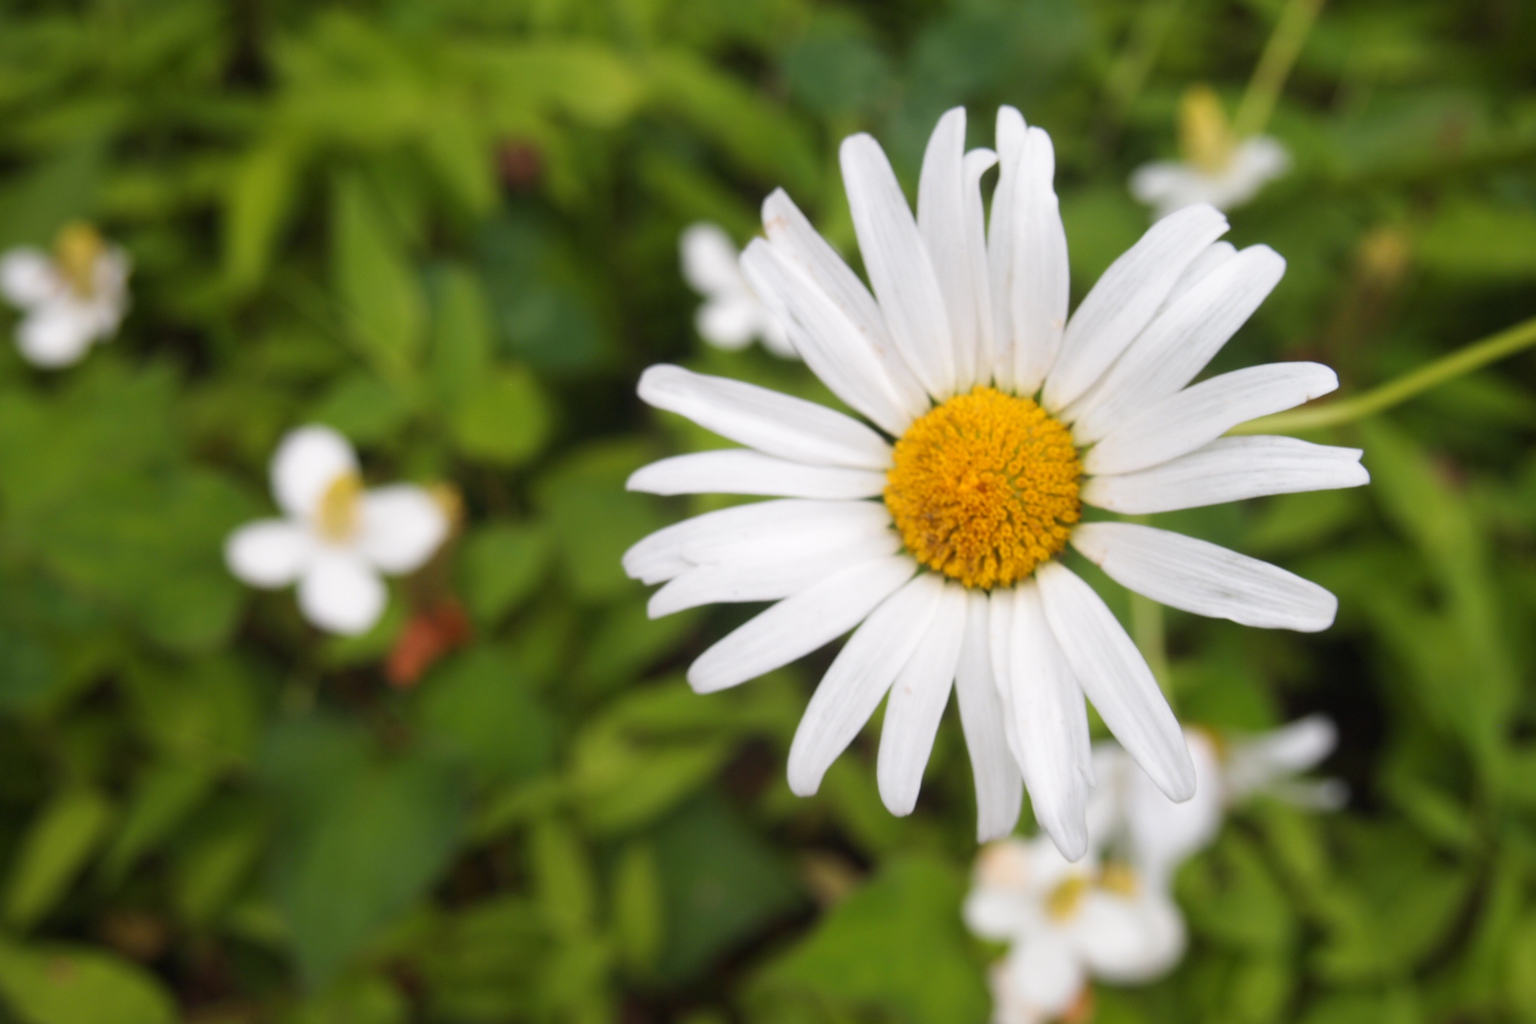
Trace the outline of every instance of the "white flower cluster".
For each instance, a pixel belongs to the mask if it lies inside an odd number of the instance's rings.
[[[991,971],[995,1024],[1035,1024],[1063,1017],[1089,1000],[1089,979],[1120,985],[1148,982],[1168,973],[1182,957],[1187,944],[1184,921],[1170,890],[1179,865],[1214,842],[1228,807],[1261,791],[1316,810],[1340,807],[1346,792],[1338,780],[1299,781],[1290,777],[1313,768],[1333,750],[1337,734],[1330,719],[1313,715],[1273,732],[1250,737],[1220,736],[1194,727],[1184,732],[1198,773],[1195,797],[1183,803],[1170,802],[1117,743],[1096,744],[1092,763],[1096,784],[1089,808],[1091,842],[1087,855],[1075,862],[1067,860],[1047,836],[997,841],[983,848],[977,863],[973,888],[964,907],[965,922],[980,937],[1009,943],[1009,953]]]

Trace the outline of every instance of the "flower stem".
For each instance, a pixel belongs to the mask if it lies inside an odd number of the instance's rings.
[[[1263,133],[1296,59],[1309,34],[1325,0],[1288,0],[1257,64],[1233,120],[1233,134],[1239,140]]]
[[[1429,363],[1396,379],[1355,397],[1311,408],[1285,412],[1259,418],[1233,428],[1230,434],[1267,434],[1306,431],[1346,424],[1378,414],[1437,386],[1536,345],[1536,316]]]

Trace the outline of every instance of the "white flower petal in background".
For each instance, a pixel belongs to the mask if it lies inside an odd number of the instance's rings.
[[[226,562],[234,575],[249,585],[262,588],[278,588],[294,583],[314,557],[315,545],[311,534],[300,525],[285,519],[259,520],[240,528],[230,535],[225,546]]]
[[[43,251],[30,247],[23,247],[10,251],[0,258],[0,291],[9,302],[18,307],[28,308],[45,302],[57,292],[61,285],[50,258]]]
[[[1131,176],[1129,186],[1132,197],[1153,208],[1154,217],[1162,218],[1191,205],[1206,203],[1223,210],[1230,210],[1249,203],[1265,186],[1282,177],[1290,170],[1292,162],[1289,152],[1279,140],[1269,136],[1257,136],[1236,144],[1229,164],[1214,173],[1181,161],[1156,161],[1138,168]]]
[[[333,428],[319,425],[309,425],[290,431],[281,441],[273,457],[270,473],[271,486],[278,506],[293,519],[306,519],[314,514],[324,494],[341,477],[358,474],[358,465],[355,453],[349,441]]]
[[[308,566],[299,582],[298,591],[299,606],[307,619],[320,628],[343,635],[357,635],[365,632],[375,624],[382,613],[387,599],[385,587],[377,572],[359,554],[343,551],[321,551]]]
[[[360,499],[357,549],[379,570],[391,574],[401,574],[413,571],[425,563],[447,537],[451,525],[442,506],[425,488],[412,485],[392,485],[368,491]]]
[[[704,299],[696,319],[696,330],[708,343],[725,350],[740,350],[757,338],[774,354],[783,358],[795,358],[795,351],[784,328],[756,295],[742,273],[738,251],[728,235],[718,225],[699,223],[686,228],[680,239],[680,252],[683,275],[688,284]]]

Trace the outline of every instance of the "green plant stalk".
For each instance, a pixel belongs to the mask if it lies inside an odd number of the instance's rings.
[[[1325,0],[1289,0],[1269,39],[1240,102],[1233,121],[1233,136],[1241,140],[1262,133],[1268,124],[1279,96],[1322,7]]]
[[[1246,435],[1301,432],[1342,425],[1370,417],[1411,399],[1428,390],[1536,345],[1536,316],[1425,365],[1398,378],[1355,397],[1311,408],[1280,413],[1253,420],[1232,429],[1229,433]]]
[[[1170,681],[1165,635],[1163,607],[1157,602],[1131,590],[1130,595],[1130,623],[1133,639],[1163,691],[1168,696]]]

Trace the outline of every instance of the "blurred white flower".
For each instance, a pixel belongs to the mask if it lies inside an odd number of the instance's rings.
[[[719,348],[732,351],[743,349],[758,337],[770,352],[784,358],[798,358],[784,328],[761,301],[747,282],[740,268],[738,251],[728,235],[717,225],[700,223],[689,227],[682,233],[680,245],[683,275],[692,288],[705,299],[696,316],[696,329],[706,341]]]
[[[1090,977],[1114,984],[1134,984],[1152,980],[1168,972],[1182,956],[1187,940],[1181,913],[1162,888],[1146,884],[1135,869],[1122,863],[1100,863],[1091,853],[1078,862],[1068,861],[1044,834],[1028,841],[1004,840],[985,845],[977,862],[974,884],[964,906],[965,921],[977,936],[1012,944],[993,978],[997,1024],[1058,1018],[1078,1000]]]
[[[1348,791],[1339,779],[1299,780],[1293,777],[1315,767],[1336,747],[1337,733],[1331,719],[1314,714],[1271,732],[1248,736],[1220,736],[1201,728],[1185,728],[1185,738],[1196,767],[1196,796],[1182,804],[1169,801],[1118,744],[1107,742],[1095,745],[1093,765],[1098,784],[1090,801],[1089,827],[1095,849],[1115,851],[1136,865],[1152,886],[1166,887],[1180,863],[1214,842],[1227,809],[1248,797],[1263,792],[1315,810],[1340,808]]]
[[[395,485],[364,491],[353,447],[338,432],[324,426],[307,426],[292,431],[282,440],[272,460],[271,479],[276,502],[287,518],[260,520],[235,530],[225,545],[226,561],[234,575],[254,587],[277,588],[297,582],[299,607],[307,619],[322,630],[349,635],[364,633],[376,623],[387,601],[381,574],[403,574],[422,566],[444,540],[450,528],[447,513],[427,489],[412,485]]]
[[[0,292],[24,314],[16,330],[17,347],[25,360],[39,367],[61,368],[81,361],[93,342],[109,340],[116,332],[128,305],[127,281],[131,261],[121,249],[105,242],[92,226],[79,222],[67,225],[58,235],[52,255],[31,247],[15,248],[0,259]]]
[[[1225,211],[1247,203],[1268,183],[1286,174],[1292,163],[1288,152],[1278,140],[1267,135],[1238,140],[1234,137],[1216,94],[1206,86],[1194,86],[1186,92],[1181,105],[1179,161],[1155,161],[1138,168],[1130,177],[1129,188],[1136,200],[1153,207],[1157,219],[1185,207],[1205,202]]]

